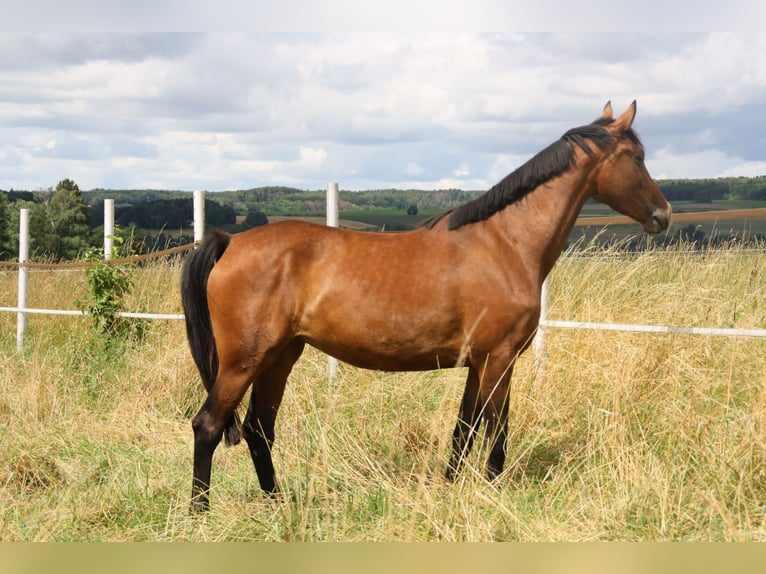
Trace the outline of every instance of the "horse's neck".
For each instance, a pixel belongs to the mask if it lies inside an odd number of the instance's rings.
[[[525,259],[528,269],[541,284],[551,270],[562,251],[584,204],[590,195],[592,186],[590,179],[594,163],[587,161],[585,166],[580,165],[532,191],[522,200],[502,212],[504,233],[514,244],[525,247],[519,253]]]

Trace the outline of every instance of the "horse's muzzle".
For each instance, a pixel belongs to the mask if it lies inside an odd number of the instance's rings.
[[[672,211],[671,205],[667,203],[666,207],[655,209],[651,214],[647,222],[643,226],[645,232],[651,234],[657,234],[667,229],[670,223]]]

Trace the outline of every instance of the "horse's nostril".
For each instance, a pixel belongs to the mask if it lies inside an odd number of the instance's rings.
[[[668,228],[672,212],[670,206],[666,208],[662,209],[659,208],[654,211],[651,218],[658,232],[663,231]]]

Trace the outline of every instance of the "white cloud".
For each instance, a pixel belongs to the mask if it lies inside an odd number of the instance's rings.
[[[324,165],[328,156],[327,152],[321,148],[314,148],[306,146],[302,146],[299,153],[300,157],[300,164],[304,167],[313,170],[320,170]]]
[[[721,177],[753,177],[766,175],[766,161],[757,161],[751,162],[743,161],[723,170],[719,175]]]
[[[427,171],[416,162],[408,162],[404,169],[404,174],[411,176],[420,176],[425,174]]]
[[[491,167],[489,176],[493,181],[493,183],[499,181],[508,174],[522,165],[529,158],[518,155],[506,154],[498,154],[494,159],[494,161]]]
[[[720,150],[713,149],[689,153],[677,152],[669,148],[662,148],[647,159],[647,168],[654,179],[686,179],[765,175],[766,171],[766,161],[756,162],[748,162],[736,157],[732,157]]]
[[[463,163],[453,171],[453,175],[458,178],[465,178],[470,175],[470,170],[468,166],[464,163]]]
[[[722,34],[349,34],[129,34],[29,35],[0,34],[0,188],[40,188],[70,176],[83,188],[153,185],[157,187],[227,189],[275,183],[320,189],[331,179],[350,189],[399,186],[484,188],[490,186],[571,127],[593,120],[609,98],[619,113],[635,98],[640,103],[636,126],[645,143],[654,177],[706,177],[760,171],[766,95],[766,70],[755,56],[766,52],[766,35]]]

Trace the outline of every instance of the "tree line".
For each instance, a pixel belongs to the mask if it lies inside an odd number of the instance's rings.
[[[63,179],[55,188],[40,192],[0,191],[0,260],[12,260],[18,257],[18,240],[19,212],[21,208],[29,209],[30,254],[33,260],[54,262],[78,259],[91,248],[103,246],[104,198],[97,198],[88,203],[85,195],[72,179]],[[188,243],[193,240],[193,203],[191,194],[186,193],[184,197],[168,199],[159,197],[147,203],[115,205],[116,234],[131,253],[141,253]],[[264,213],[250,212],[237,224],[237,215],[232,207],[205,198],[205,218],[208,225],[236,232],[269,222]]]
[[[259,211],[269,215],[299,216],[326,212],[326,189],[308,190],[285,186],[265,186],[243,190],[234,190],[214,192],[215,201],[222,206],[232,208],[237,215],[244,216],[251,211]],[[415,206],[421,212],[436,212],[453,208],[482,194],[487,190],[471,190],[449,189],[430,191],[411,189],[379,189],[354,191],[341,189],[339,193],[340,209],[344,211],[379,209],[393,209],[405,211]],[[687,201],[703,203],[718,200],[743,200],[766,201],[766,176],[706,179],[691,179],[657,180],[658,185],[669,201]],[[118,205],[133,206],[153,203],[159,200],[183,199],[188,198],[189,192],[174,190],[114,190],[96,189],[83,193],[89,204],[107,197],[115,199]]]
[[[137,252],[166,248],[192,241],[193,204],[191,192],[175,190],[116,190],[96,189],[82,192],[72,179],[63,179],[55,188],[34,192],[13,190],[0,192],[0,259],[8,260],[17,257],[18,241],[18,207],[30,208],[30,250],[35,259],[57,261],[78,258],[88,248],[102,245],[103,240],[103,203],[105,198],[115,199],[115,220],[124,239]],[[279,186],[266,186],[244,190],[224,191],[208,194],[205,203],[206,224],[235,232],[268,223],[267,215],[302,216],[326,213],[326,191]],[[346,212],[378,210],[388,210],[411,214],[429,214],[453,208],[485,192],[450,189],[433,191],[389,189],[359,191],[341,190],[339,194],[340,210]],[[684,180],[657,180],[658,185],[669,201],[686,201],[706,203],[716,200],[741,200],[766,201],[766,176]]]
[[[669,202],[678,201],[689,201],[701,203],[708,203],[714,200],[733,200],[766,201],[766,176],[759,176],[755,177],[740,177],[709,179],[661,180],[656,182]]]

